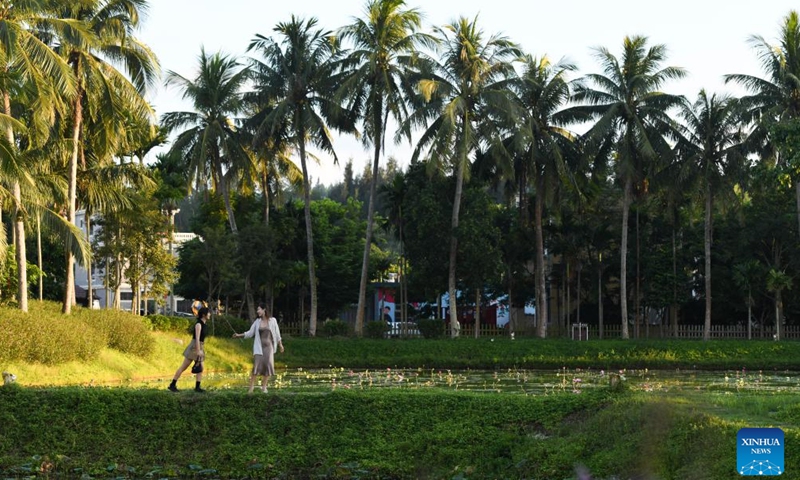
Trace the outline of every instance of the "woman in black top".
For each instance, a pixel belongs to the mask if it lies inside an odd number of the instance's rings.
[[[192,340],[183,353],[184,359],[181,365],[177,370],[168,388],[171,392],[178,392],[176,382],[193,361],[204,362],[204,342],[207,332],[207,320],[209,316],[209,309],[206,307],[201,307],[197,314],[197,321],[195,325]],[[196,381],[195,392],[203,393],[206,391],[200,387],[202,378],[202,372],[196,374]]]

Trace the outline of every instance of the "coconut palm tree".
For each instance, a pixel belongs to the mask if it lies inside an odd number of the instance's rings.
[[[261,128],[273,136],[285,135],[285,140],[295,148],[299,154],[303,180],[303,191],[307,246],[309,283],[311,300],[309,334],[315,336],[317,324],[317,287],[310,206],[310,179],[307,166],[307,146],[309,142],[333,156],[334,162],[338,162],[328,124],[347,131],[347,120],[341,107],[335,102],[334,93],[340,82],[339,52],[331,32],[319,28],[317,19],[312,17],[306,20],[292,16],[290,21],[277,24],[274,28],[278,38],[273,38],[257,35],[250,43],[248,51],[259,53],[261,58],[253,58],[251,65],[254,77],[255,90],[262,92],[265,98],[271,98],[269,112],[264,116]]]
[[[4,32],[0,37],[0,88],[3,104],[2,114],[12,118],[12,97],[17,101],[26,97],[28,101],[23,109],[15,110],[30,113],[29,120],[35,122],[28,135],[38,136],[35,141],[42,141],[48,133],[46,128],[58,97],[57,92],[74,93],[75,83],[68,65],[44,40],[51,34],[71,31],[74,36],[81,36],[81,25],[58,18],[54,3],[35,1],[22,1],[18,2],[2,1],[0,5],[0,31]],[[3,121],[4,136],[3,161],[7,163],[5,170],[6,175],[16,171],[9,179],[11,185],[15,208],[13,225],[16,242],[16,256],[18,276],[18,304],[20,309],[27,312],[27,288],[25,234],[24,226],[26,214],[22,200],[24,183],[30,184],[30,177],[26,178],[25,169],[11,168],[14,156],[18,157],[13,122]]]
[[[135,34],[140,24],[140,18],[147,9],[147,0],[94,0],[74,3],[64,6],[63,17],[82,22],[90,33],[79,38],[67,31],[58,38],[58,50],[71,68],[77,83],[76,93],[70,98],[70,120],[72,151],[69,166],[68,220],[74,223],[77,200],[77,179],[82,140],[91,135],[106,138],[108,149],[119,136],[116,132],[124,131],[131,117],[146,118],[154,116],[152,110],[143,97],[144,91],[155,83],[159,69],[158,61],[152,51],[137,39]],[[68,248],[65,295],[62,311],[69,315],[74,299],[74,276],[73,269],[74,257]],[[85,131],[84,121],[91,116],[92,132]]]
[[[262,192],[264,203],[264,223],[269,228],[270,208],[273,197],[280,196],[288,183],[298,189],[302,187],[302,174],[299,168],[291,159],[292,150],[284,135],[271,135],[262,128],[264,116],[270,111],[270,100],[266,98],[266,106],[261,104],[262,97],[261,92],[251,92],[245,95],[245,100],[257,113],[246,120],[242,130],[251,155],[252,161],[248,167],[235,170],[236,177],[230,179],[236,182],[236,187],[241,194],[249,195],[259,188]],[[250,318],[255,318],[256,310],[250,273],[247,272],[244,279],[245,285],[245,297]],[[271,283],[268,287],[267,297],[271,308],[273,300]]]
[[[237,233],[237,227],[229,193],[230,176],[243,169],[249,168],[251,160],[246,144],[236,126],[243,121],[239,116],[243,113],[245,105],[242,98],[242,90],[248,78],[249,70],[241,66],[237,59],[219,52],[210,56],[201,48],[197,75],[194,80],[190,80],[172,71],[167,72],[166,85],[179,87],[183,98],[192,102],[194,112],[170,112],[162,115],[161,124],[169,132],[179,132],[169,152],[179,153],[188,160],[193,180],[204,183],[211,178],[215,190],[221,197],[225,206],[231,231]]]
[[[244,100],[250,113],[243,126],[243,130],[247,135],[249,147],[252,151],[254,161],[251,165],[251,169],[241,171],[240,188],[247,189],[255,185],[260,186],[264,196],[264,223],[269,226],[269,210],[273,197],[279,196],[287,183],[302,189],[302,172],[292,160],[293,146],[289,139],[289,125],[286,121],[282,124],[270,124],[266,119],[274,110],[276,102],[275,94],[263,85],[259,85],[256,89],[245,93]]]
[[[781,123],[797,121],[800,117],[800,17],[796,11],[792,10],[783,18],[778,45],[772,45],[761,35],[754,35],[749,38],[749,42],[758,55],[763,70],[767,75],[767,79],[745,74],[729,74],[724,76],[726,83],[731,82],[745,87],[750,93],[739,100],[742,108],[746,113],[744,120],[755,125],[747,141],[750,151],[757,153],[764,159],[774,159],[777,155],[774,135],[769,131],[775,128],[782,129]],[[798,225],[800,226],[800,177],[794,176],[795,183]],[[793,158],[777,158],[779,163],[793,162]]]
[[[719,96],[715,94],[709,97],[705,90],[701,90],[694,105],[683,104],[679,114],[685,125],[682,138],[678,145],[678,150],[696,167],[702,186],[705,208],[705,231],[704,235],[705,269],[704,273],[705,291],[705,315],[703,339],[710,340],[712,298],[711,297],[711,256],[713,225],[713,201],[716,192],[722,189],[722,185],[726,175],[730,176],[732,165],[739,157],[737,149],[744,137],[734,101],[731,97],[724,95]]]
[[[408,114],[404,97],[407,68],[415,51],[419,46],[432,44],[432,37],[417,32],[421,26],[422,14],[416,9],[408,9],[404,0],[369,0],[366,5],[363,18],[358,19],[341,30],[341,37],[354,43],[354,49],[348,54],[349,71],[341,86],[340,94],[346,98],[348,106],[359,116],[362,126],[364,143],[373,147],[373,160],[369,194],[366,233],[355,328],[358,335],[362,332],[364,320],[369,261],[373,232],[376,189],[379,177],[379,165],[389,116],[398,122],[404,121]]]
[[[762,269],[761,264],[756,260],[749,260],[733,265],[733,279],[735,283],[746,296],[747,316],[747,338],[752,340],[752,309],[754,302],[753,291],[753,287],[758,283],[757,279]]]
[[[534,225],[536,244],[535,274],[536,286],[537,336],[546,337],[547,315],[547,296],[545,290],[544,242],[542,216],[544,203],[549,187],[568,180],[569,174],[565,157],[574,150],[575,135],[563,127],[574,122],[573,116],[561,109],[570,101],[571,95],[567,75],[576,70],[575,65],[565,61],[552,64],[547,57],[536,58],[529,55],[524,57],[524,72],[510,84],[520,115],[512,136],[512,149],[515,153],[521,167],[517,169],[520,183],[520,209],[527,213],[527,183],[530,176],[536,192],[534,210]]]
[[[622,55],[618,58],[603,46],[593,50],[603,69],[603,74],[589,74],[576,84],[574,100],[583,104],[572,108],[573,113],[586,115],[596,120],[586,135],[590,142],[598,143],[611,137],[616,147],[617,177],[623,188],[620,291],[622,338],[629,338],[628,320],[627,285],[628,219],[635,185],[640,191],[646,186],[645,178],[660,157],[668,157],[671,149],[666,137],[675,129],[667,111],[683,102],[682,97],[664,93],[659,90],[667,81],[684,77],[686,72],[677,66],[661,67],[666,58],[666,46],[659,44],[647,47],[648,39],[642,35],[624,38]]]
[[[469,171],[470,156],[482,145],[500,141],[499,131],[494,136],[489,122],[491,115],[513,109],[505,82],[514,73],[511,61],[522,55],[517,46],[503,35],[486,36],[477,23],[477,18],[472,20],[462,17],[450,24],[436,29],[438,59],[425,55],[419,67],[420,79],[417,87],[423,100],[397,133],[407,135],[412,128],[420,126],[425,128],[414,150],[412,161],[416,161],[424,150],[432,165],[453,172],[455,179],[455,193],[452,207],[448,280],[451,331],[453,336],[458,336],[459,325],[456,304],[456,274],[459,216],[463,184]]]
[[[38,267],[43,270],[41,243],[42,230],[63,239],[72,250],[73,256],[81,261],[84,265],[88,264],[91,251],[91,247],[84,234],[78,226],[64,218],[63,209],[67,202],[68,181],[66,160],[71,152],[71,145],[66,142],[56,133],[45,135],[31,132],[37,128],[38,121],[29,117],[42,112],[37,110],[24,115],[25,122],[35,128],[29,128],[16,138],[21,147],[19,167],[24,168],[27,177],[32,183],[22,182],[22,197],[27,217],[36,219],[35,226],[37,235]],[[43,284],[40,278],[39,287],[39,300],[43,298]],[[17,100],[23,105],[27,104],[26,100],[18,96]],[[54,128],[46,123],[39,127]]]
[[[781,340],[782,336],[782,326],[783,310],[782,291],[792,289],[793,279],[786,272],[772,268],[767,274],[767,290],[775,294],[775,340]]]

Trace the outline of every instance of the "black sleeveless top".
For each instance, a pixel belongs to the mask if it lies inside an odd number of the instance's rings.
[[[207,324],[201,321],[202,320],[197,320],[195,325],[200,324],[201,326],[200,338],[200,342],[204,342],[205,339],[207,334]],[[195,340],[195,332],[196,328],[192,328],[191,333],[191,338]]]

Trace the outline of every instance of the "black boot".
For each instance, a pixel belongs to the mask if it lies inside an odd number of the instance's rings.
[[[169,390],[176,393],[179,392],[176,385],[176,380],[173,379],[168,387],[168,391]]]
[[[200,387],[201,382],[196,382],[195,391],[195,392],[200,393],[204,393],[207,391]]]

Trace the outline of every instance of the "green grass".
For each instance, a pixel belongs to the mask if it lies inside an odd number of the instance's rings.
[[[247,395],[242,392],[219,391],[204,395],[187,392],[175,395],[160,390],[107,388],[0,388],[0,475],[22,474],[27,465],[41,470],[42,464],[63,476],[86,474],[96,478],[145,478],[149,471],[156,478],[168,477],[227,478],[507,478],[572,479],[577,465],[584,465],[598,478],[719,479],[734,478],[736,433],[743,426],[781,426],[790,446],[800,440],[800,430],[794,421],[798,410],[784,397],[765,400],[777,422],[756,422],[746,418],[723,418],[702,407],[702,399],[665,397],[626,392],[601,391],[536,397],[462,392],[402,391],[335,392],[326,394]],[[800,450],[786,447],[786,478],[800,478]],[[734,396],[713,408],[745,413],[752,405],[750,400]]]
[[[642,369],[709,369],[800,370],[800,342],[746,341],[627,340],[611,340],[575,341],[559,339],[530,339],[484,338],[381,340],[365,339],[320,339],[298,338],[287,342],[287,354],[282,359],[288,366],[317,367],[339,366],[347,368],[378,368],[383,367],[416,368],[421,367],[462,369],[553,368]]]
[[[786,478],[800,478],[800,410],[793,395],[781,392],[610,391],[600,388],[578,394],[562,393],[536,396],[430,390],[376,390],[246,395],[243,389],[218,389],[203,395],[165,392],[162,385],[141,380],[170,378],[190,337],[181,327],[154,332],[141,318],[118,312],[81,311],[72,317],[62,317],[55,307],[46,305],[27,315],[0,308],[0,327],[7,329],[0,350],[0,368],[18,375],[18,384],[0,388],[0,477],[95,478],[467,478],[574,479],[577,464],[585,465],[596,478],[699,479],[735,478],[735,434],[741,427],[778,426],[786,432]],[[285,338],[286,353],[276,356],[277,367],[404,368],[549,368],[625,368],[798,370],[800,342],[588,341],[521,339],[394,340]],[[213,371],[246,374],[251,364],[251,342],[219,337],[207,338],[207,367]],[[43,335],[65,335],[61,349],[83,345],[83,354],[72,356],[51,345],[37,361],[36,341],[44,339]],[[148,349],[139,351],[114,333],[133,332]],[[85,388],[89,385],[151,385],[155,388]]]

